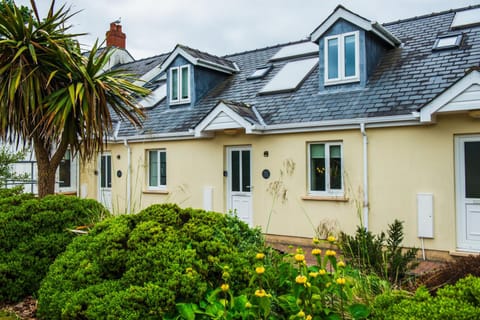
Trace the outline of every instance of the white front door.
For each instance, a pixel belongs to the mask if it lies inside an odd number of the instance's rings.
[[[99,166],[98,170],[99,174],[99,189],[98,198],[99,202],[103,204],[107,209],[111,211],[112,209],[111,189],[112,179],[111,153],[102,153],[99,158]]]
[[[474,135],[470,136],[462,136],[456,138],[456,177],[457,209],[457,246],[459,250],[472,251],[480,251],[480,135]]]
[[[252,226],[252,209],[251,162],[251,147],[228,147],[227,152],[227,209],[234,212],[242,220]]]

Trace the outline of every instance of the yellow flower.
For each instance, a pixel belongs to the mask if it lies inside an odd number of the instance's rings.
[[[246,308],[248,309],[252,307],[252,304],[251,303],[247,301],[245,305],[245,309]]]
[[[297,315],[299,317],[304,318],[305,316],[305,314],[303,310],[302,310],[298,312]]]
[[[306,318],[306,320],[312,320],[313,319],[311,315],[307,315]]]
[[[336,252],[333,250],[327,250],[326,253],[327,256],[332,256],[332,257],[336,255]]]
[[[317,272],[310,272],[309,275],[311,278],[315,278],[320,274]]]
[[[229,285],[225,283],[220,286],[222,287],[220,287],[223,292],[227,292],[229,289]]]
[[[345,285],[346,281],[346,279],[342,277],[337,279],[336,278],[336,283],[339,285]]]
[[[318,274],[319,272],[319,275],[325,275],[326,274],[326,270],[324,269],[320,269],[322,270],[319,270]]]
[[[312,250],[311,253],[311,254],[315,256],[320,255],[321,255],[322,251],[321,249],[316,248]]]
[[[297,282],[295,283],[301,284],[305,284],[307,280],[307,277],[302,275],[298,275],[295,280]]]
[[[316,237],[312,239],[313,244],[319,244],[320,242],[320,240]]]
[[[263,289],[259,289],[255,291],[255,296],[262,298],[263,297],[267,296],[267,294],[265,290]]]
[[[255,270],[257,274],[263,274],[265,272],[265,268],[263,266],[259,266],[258,268],[257,266]]]
[[[344,268],[346,265],[344,261],[339,261],[337,264],[338,267],[340,268]]]
[[[336,240],[336,239],[333,235],[329,235],[331,236],[328,236],[327,241],[331,243],[335,242]]]
[[[186,273],[190,273],[194,271],[193,270],[191,267],[187,267],[189,268],[186,268],[185,272],[186,270]]]
[[[264,259],[265,255],[264,253],[257,253],[256,255],[256,259],[260,260]]]
[[[295,261],[299,262],[303,262],[305,260],[305,256],[303,254],[297,253],[294,257]]]

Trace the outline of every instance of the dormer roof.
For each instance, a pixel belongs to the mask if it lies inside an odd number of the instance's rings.
[[[162,72],[166,70],[176,57],[180,55],[188,61],[195,66],[201,66],[210,69],[222,72],[228,74],[232,74],[238,71],[238,68],[235,63],[227,59],[223,58],[195,49],[190,48],[186,46],[178,44],[175,48],[166,59],[161,68]]]
[[[351,11],[340,5],[324,20],[325,21],[321,24],[312,32],[310,37],[312,42],[318,42],[322,35],[329,30],[331,26],[335,24],[339,19],[345,20],[365,30],[366,31],[371,32],[393,47],[398,46],[401,42],[396,36],[391,33],[380,24],[377,22],[369,20]]]

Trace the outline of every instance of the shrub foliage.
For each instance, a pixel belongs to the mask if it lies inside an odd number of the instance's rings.
[[[39,291],[39,301],[38,314],[49,319],[155,319],[164,318],[175,313],[177,303],[200,301],[211,288],[216,288],[221,285],[224,266],[229,266],[231,284],[239,289],[246,288],[251,277],[255,254],[263,245],[263,239],[259,230],[250,229],[247,225],[233,216],[193,209],[182,209],[175,205],[154,205],[135,215],[124,215],[101,222],[87,235],[75,239],[64,253],[53,264]]]
[[[454,285],[448,285],[438,290],[436,296],[433,298],[425,287],[420,287],[414,295],[407,294],[396,291],[378,296],[375,301],[373,319],[395,319],[399,320],[416,319],[434,320],[449,319],[479,319],[480,311],[480,278],[472,276],[461,279]]]
[[[32,194],[22,194],[17,190],[9,190],[0,191],[0,258],[0,301],[15,301],[32,294],[38,290],[40,282],[47,272],[49,266],[71,241],[76,236],[67,229],[96,222],[108,212],[96,201],[64,196],[50,196],[43,199],[34,198]]]

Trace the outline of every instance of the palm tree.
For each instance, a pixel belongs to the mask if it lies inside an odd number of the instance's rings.
[[[54,11],[55,0],[52,0],[47,16],[41,19],[36,8],[35,0],[31,0],[33,14],[26,19],[18,7],[5,7],[4,14],[0,14],[0,139],[13,144],[33,145],[38,167],[38,192],[40,197],[54,193],[56,171],[67,149],[79,154],[82,160],[89,160],[105,147],[107,133],[112,131],[112,112],[116,113],[121,120],[128,120],[139,127],[144,113],[136,105],[136,97],[148,95],[148,90],[133,84],[134,77],[119,70],[103,71],[111,53],[109,49],[99,49],[97,42],[87,56],[83,55],[76,40],[81,34],[68,33],[69,28],[68,21],[75,13],[71,14],[69,9],[63,5],[58,11]]]

